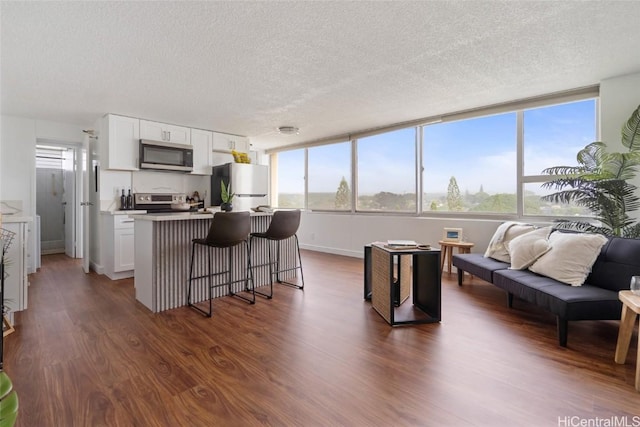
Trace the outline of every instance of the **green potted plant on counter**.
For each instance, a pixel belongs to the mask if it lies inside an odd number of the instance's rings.
[[[229,183],[229,186],[225,185],[224,180],[221,180],[221,200],[222,198],[221,210],[227,212],[232,211],[233,208],[232,203],[233,197],[236,195],[231,191],[231,187]]]

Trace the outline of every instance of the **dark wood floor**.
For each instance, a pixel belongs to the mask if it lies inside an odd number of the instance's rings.
[[[261,299],[253,307],[228,296],[214,301],[214,318],[205,318],[186,307],[154,315],[134,300],[133,279],[114,281],[95,274],[84,275],[78,262],[61,255],[44,256],[41,271],[30,276],[29,309],[18,316],[18,330],[6,338],[5,367],[19,394],[21,406],[17,426],[234,426],[257,425],[296,426],[558,426],[559,417],[631,417],[640,415],[640,394],[633,389],[636,343],[635,333],[626,365],[616,365],[613,360],[619,322],[571,322],[568,348],[557,347],[554,317],[518,300],[509,311],[502,291],[476,278],[460,289],[450,277],[443,282],[442,323],[392,328],[362,299],[362,260],[306,251],[303,255],[306,283],[305,292],[279,285],[272,301]]]

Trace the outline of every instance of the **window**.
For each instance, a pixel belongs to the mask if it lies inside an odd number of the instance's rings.
[[[540,200],[541,196],[554,192],[554,190],[542,188],[542,184],[553,177],[541,174],[544,169],[555,166],[577,166],[576,154],[588,144],[596,140],[596,99],[586,100],[525,110],[523,114],[523,155],[524,161],[523,169],[524,215],[531,215],[570,216],[579,215],[590,215],[589,211],[585,208],[573,205],[557,204]]]
[[[516,195],[517,183],[516,152],[517,148],[516,113],[508,113],[451,122],[428,125],[423,127],[423,212],[439,211],[444,212],[474,212],[517,213],[517,200]]]
[[[336,144],[332,144],[308,148],[308,186],[307,209],[332,210],[351,210],[351,142],[345,142]]]
[[[485,109],[446,115],[442,117],[442,122],[426,124],[427,118],[418,125],[377,134],[351,135],[352,141],[335,140],[325,145],[281,152],[273,156],[273,173],[278,179],[277,194],[279,206],[342,211],[439,214],[478,216],[497,215],[510,218],[529,216],[563,217],[572,216],[591,216],[584,207],[547,202],[541,198],[555,191],[544,188],[544,184],[555,177],[541,173],[545,168],[577,165],[576,154],[584,147],[597,139],[598,99],[594,87],[574,92],[489,107]]]
[[[305,149],[297,149],[299,150],[285,151],[279,153],[273,157],[275,164],[273,170],[277,171],[277,197],[273,204],[278,207],[295,208],[303,208],[305,199]]]
[[[36,168],[56,169],[57,170],[63,169],[63,163],[64,157],[63,153],[65,149],[60,147],[56,147],[36,146]]]
[[[381,211],[416,212],[416,128],[409,128],[358,139],[357,144],[357,181],[358,185],[357,204],[357,210],[366,211]]]

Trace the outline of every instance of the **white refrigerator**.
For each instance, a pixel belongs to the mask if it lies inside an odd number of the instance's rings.
[[[232,203],[234,211],[246,211],[261,205],[268,205],[268,191],[269,175],[268,166],[242,163],[228,163],[223,165],[213,167],[211,179],[211,206],[217,206],[222,203],[220,182],[224,181],[226,185],[230,185],[230,191],[235,194]]]

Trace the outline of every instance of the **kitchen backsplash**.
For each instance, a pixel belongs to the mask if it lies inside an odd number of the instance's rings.
[[[130,172],[108,171],[103,174],[103,178],[108,179],[111,184],[109,188],[110,198],[101,200],[100,205],[100,210],[118,210],[120,206],[119,200],[123,187],[127,194],[130,187],[132,193],[183,193],[191,196],[197,190],[201,198],[205,198],[205,203],[208,207],[210,198],[210,176],[204,176],[170,172],[158,172],[144,171]]]

